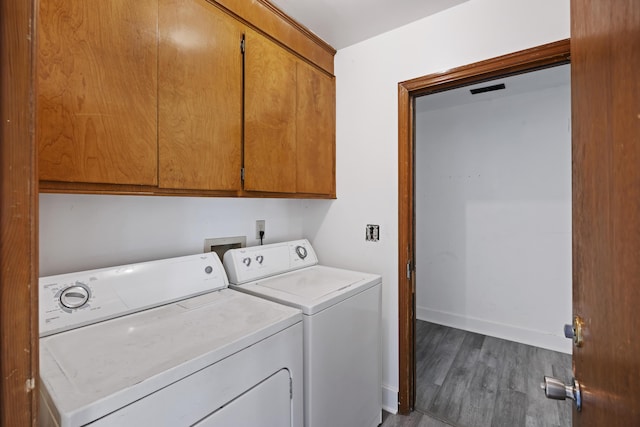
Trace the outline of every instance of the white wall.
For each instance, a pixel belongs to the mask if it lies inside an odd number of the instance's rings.
[[[394,413],[397,408],[398,374],[398,286],[397,275],[398,185],[397,86],[399,82],[569,37],[569,0],[471,0],[453,8],[393,31],[338,51],[335,62],[337,85],[337,201],[307,201],[305,211],[304,234],[310,238],[323,262],[330,264],[380,273],[383,277],[383,406]],[[363,241],[366,223],[381,225],[379,242],[371,243]]]
[[[255,239],[255,220],[266,219],[266,230],[265,243],[302,238],[302,219],[300,214],[303,202],[298,200],[199,198],[131,196],[69,195],[41,194],[40,199],[40,272],[41,276],[197,253],[203,252],[205,238],[247,235],[247,246],[259,244]]]
[[[571,157],[569,65],[556,69],[536,72],[539,79],[562,70],[567,76],[564,86],[511,95],[509,81],[506,90],[495,93],[501,98],[426,111],[421,98],[416,101],[416,302],[418,319],[430,321],[541,347],[571,353],[571,342],[564,337],[562,325],[571,319]]]

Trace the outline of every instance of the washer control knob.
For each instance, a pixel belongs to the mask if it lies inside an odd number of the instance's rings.
[[[246,257],[242,259],[242,262],[248,267],[249,267],[251,263],[251,259],[250,257]]]
[[[81,307],[85,305],[88,301],[90,297],[90,291],[88,287],[84,284],[78,282],[77,284],[68,287],[61,292],[59,299],[62,306],[71,309],[76,309]]]
[[[256,257],[256,261],[260,264],[262,264],[264,259],[265,258],[261,255],[259,255]]]
[[[300,258],[304,260],[305,259],[307,255],[307,251],[305,247],[303,246],[297,246],[295,249],[296,253]]]

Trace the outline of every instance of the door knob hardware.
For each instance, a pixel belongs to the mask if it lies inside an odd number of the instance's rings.
[[[574,377],[572,385],[566,385],[561,381],[559,379],[547,376],[544,376],[544,381],[541,386],[545,393],[545,396],[550,399],[561,400],[565,400],[568,398],[574,401],[578,412],[581,411],[582,402],[581,395],[581,390],[579,382]]]
[[[574,316],[573,323],[572,325],[568,324],[564,324],[564,333],[566,338],[573,339],[574,344],[578,347],[581,347],[583,343],[583,331],[584,321],[578,316]]]

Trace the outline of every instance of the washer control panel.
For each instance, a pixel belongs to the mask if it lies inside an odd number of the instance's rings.
[[[296,253],[300,259],[304,260],[307,256],[308,253],[305,246],[301,245],[297,245],[295,249]]]
[[[252,247],[233,249],[227,251],[224,256],[224,265],[231,284],[240,284],[318,264],[318,259],[308,240],[304,239],[293,241]]]
[[[61,291],[59,298],[60,303],[63,309],[65,308],[70,310],[80,308],[86,305],[91,295],[90,288],[85,284],[77,281],[76,284],[68,286]]]
[[[40,337],[48,335],[176,301],[228,286],[228,281],[221,262],[214,252],[208,253],[86,271],[45,277],[39,279],[39,299]]]

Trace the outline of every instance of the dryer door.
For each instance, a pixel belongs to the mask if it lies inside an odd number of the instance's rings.
[[[250,426],[278,427],[292,426],[292,418],[290,378],[288,370],[282,369],[204,419],[193,426],[196,427]]]

